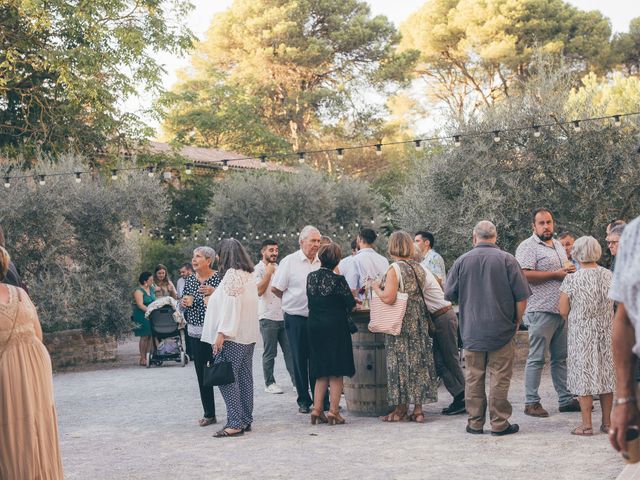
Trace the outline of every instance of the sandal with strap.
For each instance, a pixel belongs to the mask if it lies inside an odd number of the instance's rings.
[[[593,428],[589,427],[579,426],[575,428],[571,431],[572,436],[573,435],[584,436],[592,436],[593,434]]]
[[[199,426],[204,427],[217,423],[217,420],[215,416],[213,417],[205,417],[199,420],[198,422]]]
[[[244,429],[241,429],[237,432],[233,433],[229,432],[225,429],[222,429],[214,434],[213,437],[216,438],[233,437],[240,436],[244,435],[245,431]]]
[[[409,421],[409,417],[406,412],[402,414],[398,413],[399,412],[394,411],[385,416],[379,417],[381,421],[386,422],[394,423],[399,422],[404,422]]]
[[[599,429],[601,433],[606,434],[608,434],[609,433],[610,425],[601,424],[600,429]]]
[[[409,416],[410,421],[413,421],[419,423],[424,423],[425,419],[424,413],[422,412],[418,412],[420,413],[414,413]]]

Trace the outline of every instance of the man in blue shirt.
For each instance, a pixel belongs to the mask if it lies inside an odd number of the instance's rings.
[[[387,272],[389,265],[387,258],[381,255],[374,250],[373,246],[377,236],[376,232],[371,229],[361,229],[356,240],[359,250],[348,269],[344,274],[351,290],[356,298],[362,298],[364,292],[364,288],[367,283],[381,278]]]

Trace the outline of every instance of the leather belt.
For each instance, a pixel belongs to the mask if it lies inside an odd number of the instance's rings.
[[[453,309],[452,305],[448,305],[450,306],[446,306],[432,313],[431,314],[432,317],[437,317],[442,315]]]

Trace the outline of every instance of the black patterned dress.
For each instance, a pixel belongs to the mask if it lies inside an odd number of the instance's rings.
[[[309,311],[307,326],[308,330],[310,376],[314,378],[333,376],[354,376],[355,370],[351,338],[348,326],[348,316],[356,303],[352,293],[344,277],[324,268],[310,273],[307,278],[307,292]]]
[[[613,392],[615,385],[615,376],[612,349],[612,329],[614,313],[613,302],[608,296],[612,275],[610,271],[599,266],[595,268],[582,268],[574,273],[566,276],[559,290],[568,296],[570,304],[568,323],[567,387],[571,393],[581,396]]]
[[[413,260],[397,262],[400,268],[404,285],[404,290],[408,295],[407,309],[403,321],[401,331],[399,336],[386,335],[388,396],[389,405],[433,403],[437,401],[437,378],[434,364],[432,339],[428,336],[427,310],[419,289],[418,281],[424,290],[425,280],[425,274],[421,265]],[[383,290],[386,279],[386,274],[382,281]]]

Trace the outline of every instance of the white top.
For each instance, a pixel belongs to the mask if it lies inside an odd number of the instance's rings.
[[[184,278],[181,277],[177,280],[176,285],[177,297],[180,298],[182,297],[183,292],[186,281]]]
[[[354,255],[349,255],[341,260],[338,265],[338,269],[341,275],[345,276],[346,279],[347,272],[349,272],[354,266]]]
[[[262,296],[259,296],[258,311],[258,319],[267,319],[275,321],[283,321],[283,314],[282,310],[281,299],[276,296],[272,293],[271,288],[275,274],[274,272],[266,289]],[[256,264],[254,272],[256,284],[260,283],[266,274],[266,264],[262,260]],[[274,264],[277,272],[278,264]]]
[[[354,256],[353,264],[349,267],[348,272],[343,273],[348,283],[351,290],[358,290],[365,285],[367,280],[372,280],[381,279],[387,271],[389,267],[389,261],[384,257],[371,248],[363,248]]]
[[[204,321],[201,341],[213,344],[218,333],[222,333],[228,340],[242,344],[251,344],[257,342],[259,338],[258,305],[257,287],[252,273],[246,272],[241,270],[229,269],[225,274],[219,286],[209,299]]]
[[[307,278],[308,274],[319,269],[321,264],[317,256],[312,263],[304,254],[301,249],[283,258],[272,281],[272,286],[283,292],[282,303],[282,310],[286,313],[290,315],[308,316],[308,301],[306,291]]]
[[[451,306],[452,303],[444,299],[444,293],[435,276],[428,268],[421,264],[421,265],[425,272],[425,284],[423,290],[423,294],[425,302],[430,313],[433,313],[445,307]]]

